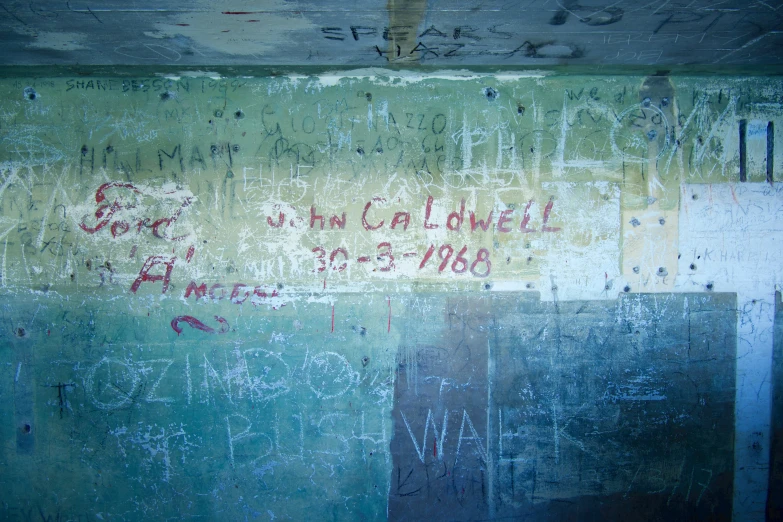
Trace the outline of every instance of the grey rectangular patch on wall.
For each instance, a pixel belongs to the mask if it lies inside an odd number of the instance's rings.
[[[394,466],[389,503],[389,519],[435,518],[454,520],[530,517],[540,520],[628,520],[642,513],[657,514],[663,519],[730,520],[733,485],[736,322],[735,294],[637,294],[610,301],[541,302],[530,297],[495,294],[480,298],[463,296],[429,297],[431,310],[425,323],[411,321],[416,312],[411,309],[409,343],[400,347],[394,411],[395,428],[391,448]]]

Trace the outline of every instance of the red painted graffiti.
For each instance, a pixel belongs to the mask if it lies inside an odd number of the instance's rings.
[[[214,317],[217,322],[221,324],[220,330],[217,330],[205,324],[193,316],[185,315],[175,317],[171,322],[171,326],[178,336],[182,333],[183,329],[180,327],[180,323],[184,322],[192,328],[203,331],[210,334],[226,334],[229,330],[229,325],[225,318],[215,315]]]
[[[109,182],[102,185],[96,190],[95,201],[98,207],[94,214],[96,222],[93,226],[83,222],[78,225],[82,230],[90,234],[95,234],[109,225],[110,232],[114,238],[122,236],[134,228],[139,232],[144,228],[150,228],[154,237],[174,241],[183,239],[188,236],[169,237],[166,230],[177,221],[185,208],[192,203],[194,197],[181,194],[176,191],[155,190],[144,187],[139,188],[130,183],[122,182]],[[155,219],[145,216],[118,216],[123,211],[128,211],[132,214],[137,207],[135,195],[152,198],[156,200],[165,199],[173,199],[180,205],[170,216]],[[119,193],[111,203],[107,202],[107,192],[112,189]],[[123,198],[123,191],[132,196]]]
[[[340,247],[334,249],[328,257],[329,262],[327,266],[327,252],[325,248],[320,245],[312,249],[312,252],[316,254],[317,265],[312,272],[317,273],[321,273],[326,271],[329,266],[331,270],[339,273],[344,271],[352,260],[346,248]],[[379,243],[376,248],[375,260],[382,263],[379,263],[376,269],[382,272],[389,272],[395,270],[395,257],[392,251],[392,246],[390,242],[383,241]],[[367,255],[357,257],[356,262],[362,264],[372,262],[372,257]],[[403,254],[409,258],[416,255],[416,253]]]
[[[473,262],[471,264],[468,258],[464,257],[468,250],[467,246],[463,246],[457,253],[452,262],[451,257],[455,254],[455,249],[449,244],[443,244],[437,249],[438,255],[442,261],[438,267],[438,272],[441,273],[449,266],[449,261],[451,261],[451,271],[456,274],[461,274],[469,271],[475,277],[481,278],[486,277],[490,274],[492,264],[489,255],[489,251],[485,248],[479,249]],[[423,269],[436,251],[436,247],[433,243],[425,253],[423,259],[419,265],[419,269]]]
[[[372,225],[368,222],[367,217],[368,213],[373,201],[377,201],[381,202],[385,201],[384,199],[375,197],[373,200],[366,203],[362,216],[362,222],[363,226],[366,230],[371,231],[376,230],[384,225],[384,220],[380,220],[380,222],[376,225]]]
[[[543,215],[542,232],[556,232],[562,229],[558,227],[551,227],[547,225],[553,205],[553,198],[550,199],[545,207]]]
[[[139,273],[139,275],[133,283],[130,289],[132,293],[136,293],[140,286],[144,282],[153,282],[162,281],[163,286],[162,293],[166,292],[169,286],[170,280],[176,257],[160,256],[151,256],[146,260]],[[165,272],[163,275],[159,274],[149,274],[150,270],[158,265],[163,265],[165,268]]]
[[[225,286],[219,283],[215,283],[208,288],[206,283],[199,284],[191,280],[184,292],[184,298],[186,299],[193,296],[197,299],[207,298],[211,301],[219,301],[228,298],[232,304],[241,304],[245,302],[249,299],[251,304],[258,305],[263,300],[279,297],[279,293],[274,288],[270,291],[262,286],[250,286],[243,283],[235,283],[232,285]],[[227,296],[226,288],[231,288],[231,292]]]
[[[502,211],[487,208],[486,219],[478,211],[466,209],[466,198],[461,198],[457,209],[442,209],[440,215],[447,217],[439,222],[433,215],[439,212],[432,212],[437,200],[431,194],[426,200],[422,225],[426,231],[443,227],[452,232],[459,232],[469,227],[470,233],[496,231],[507,234],[514,230],[514,204]],[[387,201],[380,197],[374,197],[364,204],[359,222],[364,230],[371,232],[384,229],[405,231],[414,224],[416,216],[407,209],[384,208]],[[326,212],[318,210],[317,205],[311,205],[308,216],[296,216],[292,218],[280,210],[276,217],[266,215],[266,222],[272,228],[283,228],[287,222],[289,227],[323,231],[328,230],[345,230],[349,218],[348,213],[344,211],[339,215],[333,214],[329,217]],[[532,208],[535,200],[529,199],[517,227],[521,233],[545,232],[559,232],[563,228],[547,225],[553,215],[554,197],[550,197],[543,210],[543,215],[540,229],[530,226]]]

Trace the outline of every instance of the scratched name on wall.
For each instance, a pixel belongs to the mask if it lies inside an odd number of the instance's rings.
[[[658,505],[672,516],[720,514],[732,489],[733,457],[726,433],[733,424],[735,311],[742,308],[741,327],[755,309],[715,282],[727,267],[747,274],[742,261],[769,261],[772,246],[741,253],[714,247],[723,236],[706,234],[720,224],[721,234],[753,233],[777,212],[778,184],[737,191],[731,183],[772,181],[780,163],[774,128],[781,110],[780,80],[752,78],[495,76],[384,75],[375,71],[332,77],[227,78],[189,77],[12,79],[0,81],[0,279],[2,323],[9,347],[0,384],[7,441],[3,455],[12,464],[4,482],[14,498],[29,498],[28,488],[45,501],[3,505],[7,515],[113,518],[208,513],[215,517],[312,517],[312,498],[327,498],[333,519],[367,512],[372,518],[428,512],[440,501],[465,517],[534,514],[567,496],[587,510],[597,495]],[[101,491],[99,506],[82,511],[88,495],[59,470],[48,484],[23,475],[44,453],[54,456],[53,471],[78,462],[78,482]],[[501,38],[500,28],[430,27],[411,48],[435,53],[434,39]],[[322,37],[337,46],[391,38],[382,27],[327,28]],[[699,295],[635,295],[674,290],[675,282]],[[653,453],[678,433],[686,434],[662,457]],[[72,503],[50,498],[49,490],[79,497]],[[753,196],[755,204],[734,209],[730,201]],[[381,59],[396,59],[396,48],[379,47]],[[552,51],[523,45],[520,54]]]
[[[314,79],[65,79],[9,83],[2,185],[5,257],[20,260],[3,264],[3,285],[69,288],[112,285],[135,294],[140,288],[164,293],[194,285],[190,296],[216,295],[232,299],[245,295],[243,284],[259,299],[279,283],[306,288],[373,281],[426,280],[466,283],[473,279],[524,280],[534,289],[563,267],[563,255],[590,252],[592,268],[578,284],[581,296],[605,290],[607,280],[620,277],[611,244],[620,244],[617,224],[621,213],[653,204],[664,210],[678,207],[680,182],[730,181],[737,163],[736,118],[772,108],[778,100],[750,96],[748,81],[710,88],[692,81],[675,90],[672,82],[650,84],[641,78],[617,80],[538,78],[499,82],[494,79],[405,81],[406,103],[393,95],[398,86],[388,79],[344,79],[337,86]],[[85,105],[84,113],[47,104],[56,95]],[[54,140],[49,133],[62,125],[70,129]],[[32,89],[25,98],[22,83]]]

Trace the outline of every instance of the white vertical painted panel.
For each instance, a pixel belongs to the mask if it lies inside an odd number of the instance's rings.
[[[683,185],[680,214],[680,253],[677,288],[682,291],[725,291],[738,293],[737,365],[736,369],[734,521],[764,521],[769,465],[770,425],[770,384],[775,290],[783,280],[783,184],[742,183],[714,185]]]

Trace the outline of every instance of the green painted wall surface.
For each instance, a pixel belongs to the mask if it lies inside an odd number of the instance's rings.
[[[0,80],[0,303],[2,310],[0,374],[2,517],[123,520],[199,516],[211,519],[414,519],[424,512],[461,519],[532,514],[554,519],[599,512],[616,520],[650,506],[671,516],[724,517],[739,489],[765,496],[767,488],[736,480],[735,428],[751,425],[733,415],[745,385],[735,379],[746,368],[735,360],[746,317],[738,313],[752,291],[722,273],[723,261],[680,249],[681,238],[713,219],[688,211],[715,196],[715,207],[733,200],[716,188],[728,186],[745,215],[731,222],[757,242],[778,240],[780,185],[766,181],[780,172],[781,80],[774,78],[417,74],[376,71],[305,77],[15,78]],[[451,484],[429,483],[434,473],[452,476]],[[734,190],[742,170],[752,190]],[[766,278],[751,288],[775,289]],[[621,433],[595,442],[599,431]],[[557,504],[571,498],[574,512]]]
[[[773,119],[780,90],[779,80],[634,77],[471,78],[462,79],[316,78],[184,78],[8,80],[3,82],[3,214],[7,243],[2,278],[5,288],[47,289],[70,295],[103,282],[100,292],[128,290],[146,258],[157,255],[176,257],[171,295],[180,294],[189,281],[291,287],[315,291],[324,281],[365,288],[423,282],[474,283],[488,272],[491,280],[535,282],[543,274],[562,272],[578,297],[599,297],[607,278],[631,278],[622,265],[635,213],[678,211],[682,183],[716,183],[738,181],[738,120]],[[757,139],[748,142],[749,181],[765,180],[766,141]],[[578,276],[557,264],[576,251],[594,267]],[[455,252],[440,272],[440,247],[449,243]],[[160,283],[141,285],[140,293],[160,293]],[[419,269],[430,245],[435,248],[429,261]],[[464,262],[451,266],[464,245]],[[190,245],[195,249],[191,261],[184,263]]]

